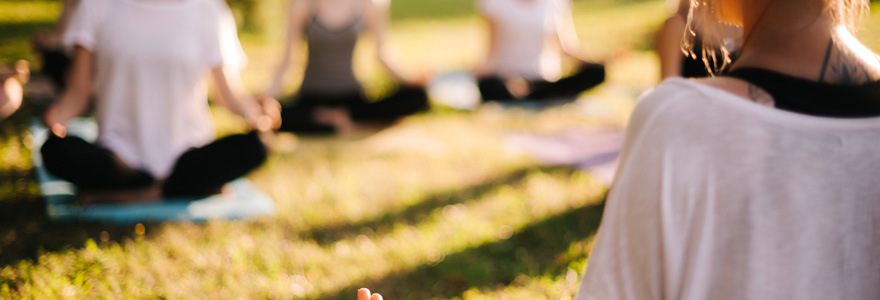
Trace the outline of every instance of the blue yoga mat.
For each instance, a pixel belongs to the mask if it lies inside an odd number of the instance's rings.
[[[38,183],[47,205],[47,213],[50,219],[61,221],[99,221],[129,224],[144,222],[185,221],[201,222],[211,219],[243,219],[251,217],[277,214],[274,201],[267,195],[258,189],[247,179],[241,178],[229,183],[234,193],[234,198],[228,198],[218,195],[198,199],[190,198],[170,198],[155,202],[127,204],[98,204],[85,206],[74,203],[77,188],[71,183],[58,178],[47,171],[43,164],[40,149],[47,138],[48,130],[35,118],[30,125],[33,145],[32,157]],[[93,141],[97,138],[98,130],[96,123],[91,118],[79,118],[68,123],[68,132],[89,141]]]

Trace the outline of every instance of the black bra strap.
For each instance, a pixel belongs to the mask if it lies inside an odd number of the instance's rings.
[[[843,118],[853,118],[876,117],[880,116],[880,81],[859,85],[847,86],[815,82],[764,69],[752,68],[739,68],[728,72],[722,75],[743,80],[766,90],[773,98],[776,108],[793,112],[817,116]]]

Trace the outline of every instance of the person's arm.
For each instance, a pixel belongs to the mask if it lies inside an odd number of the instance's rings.
[[[66,124],[75,117],[82,115],[87,109],[89,104],[93,79],[93,67],[94,53],[81,46],[76,46],[74,52],[73,61],[68,80],[68,85],[61,97],[46,110],[43,115],[43,123],[54,132],[57,136],[62,137],[66,136]]]
[[[365,13],[367,24],[374,37],[377,51],[380,61],[393,78],[401,82],[412,85],[424,85],[426,79],[422,76],[410,76],[404,72],[399,66],[399,61],[395,59],[399,54],[398,49],[390,42],[389,35],[389,16],[390,0],[364,0],[368,8]]]
[[[588,59],[583,56],[581,44],[576,31],[571,11],[570,2],[567,2],[561,6],[555,23],[556,27],[556,37],[562,51],[565,55],[582,62],[588,61]]]
[[[61,38],[66,31],[71,19],[73,12],[81,0],[63,0],[62,3],[61,13],[55,27],[54,31],[49,33],[39,32],[33,37],[33,42],[36,47],[40,49],[52,49],[61,46]]]
[[[216,91],[214,101],[227,108],[234,113],[244,118],[248,123],[252,129],[263,132],[279,128],[281,124],[280,110],[280,106],[274,98],[262,98],[259,101],[245,92],[239,72],[220,66],[212,69],[211,73]]]
[[[260,94],[259,98],[274,97],[279,97],[286,72],[290,68],[292,54],[299,48],[303,38],[303,31],[309,16],[308,2],[304,0],[290,0],[288,7],[288,21],[286,38],[281,55],[281,58],[268,87]]]
[[[477,67],[475,71],[475,75],[479,78],[491,75],[493,71],[491,64],[495,59],[496,54],[498,47],[498,30],[497,25],[489,16],[481,15],[487,25],[488,29],[488,39],[489,43],[486,57]]]
[[[657,35],[655,45],[656,51],[660,60],[661,80],[671,77],[680,77],[682,72],[682,65],[684,57],[681,45],[682,39],[686,25],[683,19],[678,15],[673,15],[664,23]]]

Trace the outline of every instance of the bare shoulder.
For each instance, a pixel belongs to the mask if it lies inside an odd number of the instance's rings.
[[[312,0],[289,0],[287,10],[289,21],[293,24],[303,24],[311,12],[313,11],[312,6]]]
[[[363,1],[373,9],[381,12],[388,11],[386,10],[390,9],[391,1],[389,0],[361,0],[359,1]]]
[[[676,35],[682,35],[683,31],[686,26],[686,20],[677,14],[675,14],[666,19],[661,28],[661,31],[674,33]]]
[[[312,7],[312,0],[289,0],[288,7],[288,12],[292,14],[295,13],[300,12],[305,13],[309,12],[311,7]]]

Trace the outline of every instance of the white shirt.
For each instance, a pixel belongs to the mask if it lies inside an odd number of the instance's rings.
[[[205,145],[216,137],[207,101],[205,79],[213,67],[223,66],[242,68],[246,60],[235,30],[235,25],[228,7],[220,0],[181,0],[174,2],[165,2],[141,0],[83,0],[74,13],[64,39],[66,44],[83,46],[95,55],[96,116],[99,127],[98,144],[111,150],[130,166],[146,170],[157,178],[163,178],[169,175],[178,157],[188,149]]]
[[[495,52],[488,64],[490,68],[499,76],[503,78],[523,78],[529,80],[555,80],[561,77],[561,60],[559,51],[548,51],[544,46],[546,39],[555,37],[557,30],[557,22],[561,21],[564,13],[570,13],[570,3],[566,0],[479,0],[478,5],[478,11],[484,16],[494,22],[497,31]]]
[[[616,181],[608,197],[599,232],[576,299],[700,299],[880,299],[880,118],[856,119],[836,119],[808,116],[765,107],[712,87],[683,79],[669,79],[645,96],[632,115]]]

